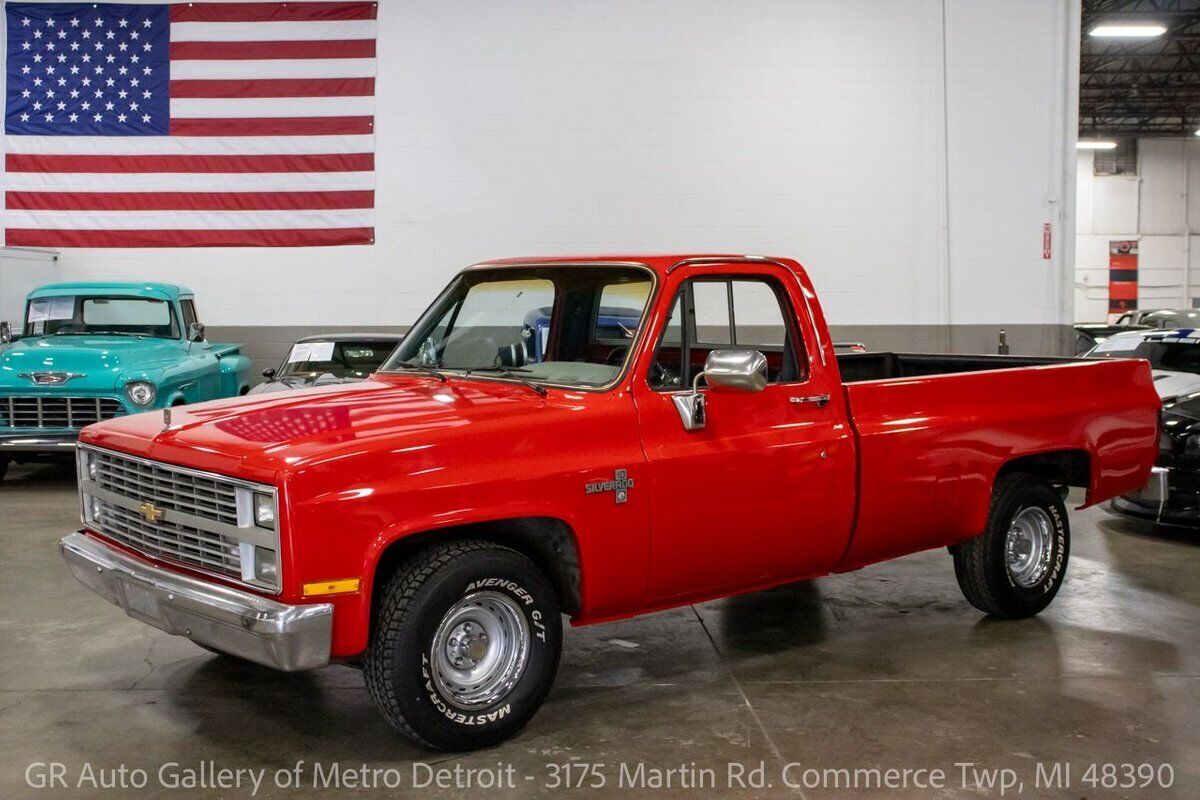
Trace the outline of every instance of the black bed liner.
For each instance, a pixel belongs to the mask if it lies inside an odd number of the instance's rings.
[[[1087,359],[1064,357],[934,354],[883,352],[839,353],[837,357],[843,383],[914,377],[1081,362]]]

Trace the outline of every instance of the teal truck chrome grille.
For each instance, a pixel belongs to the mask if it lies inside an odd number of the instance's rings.
[[[255,551],[265,548],[278,552],[278,533],[253,524],[253,495],[275,493],[272,488],[84,445],[78,448],[83,520],[93,529],[149,557],[166,559],[259,588],[278,588],[255,577],[253,569]]]
[[[31,396],[0,397],[0,426],[35,429],[40,428],[78,428],[117,416],[125,410],[117,399],[98,397]]]

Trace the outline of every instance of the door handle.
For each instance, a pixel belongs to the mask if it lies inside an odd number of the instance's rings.
[[[829,394],[818,394],[820,395],[798,396],[790,396],[788,401],[792,404],[813,404],[820,408],[825,406],[829,403],[831,398]]]

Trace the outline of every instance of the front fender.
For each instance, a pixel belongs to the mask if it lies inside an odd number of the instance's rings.
[[[318,598],[308,598],[332,602],[335,607],[334,653],[342,658],[364,651],[369,643],[372,602],[381,560],[389,548],[417,536],[436,538],[440,532],[448,538],[465,526],[532,518],[555,519],[565,524],[570,532],[578,559],[581,605],[585,602],[587,568],[577,533],[579,521],[569,513],[556,513],[541,505],[526,503],[513,503],[505,506],[406,519],[383,529],[370,542],[362,554],[362,561],[356,575],[346,574],[343,578],[361,577],[360,590],[352,594]],[[337,580],[338,576],[330,575],[329,580]]]
[[[236,396],[242,393],[243,389],[249,389],[249,377],[251,370],[251,363],[249,358],[241,354],[237,354],[217,356],[220,374],[220,389],[222,397]]]

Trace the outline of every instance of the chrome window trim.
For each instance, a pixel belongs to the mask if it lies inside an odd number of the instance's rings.
[[[76,448],[77,491],[80,510],[80,522],[86,528],[107,540],[116,542],[151,561],[173,565],[257,592],[274,596],[282,594],[284,585],[278,489],[272,485],[258,483],[217,473],[177,465],[170,462],[135,456],[117,450],[79,443]],[[273,529],[255,525],[251,516],[251,525],[243,528],[213,521],[213,525],[221,525],[235,531],[245,531],[252,537],[248,539],[261,547],[263,536],[272,536],[277,560],[278,579],[276,588],[252,583],[193,564],[146,552],[125,542],[88,521],[84,495],[84,484],[91,481],[82,472],[83,452],[105,454],[151,467],[163,468],[194,477],[225,483],[252,493],[270,494],[276,508],[276,523]],[[238,535],[239,543],[247,540]],[[187,512],[175,512],[187,516]]]
[[[629,350],[618,374],[610,383],[597,387],[588,387],[571,384],[561,384],[526,378],[540,386],[576,392],[601,393],[608,392],[624,382],[629,374],[633,358],[644,337],[649,311],[657,300],[659,285],[658,273],[647,264],[640,262],[599,260],[551,261],[542,262],[524,262],[506,263],[480,262],[462,269],[447,286],[419,316],[418,322],[440,301],[463,274],[474,271],[556,267],[614,267],[639,269],[649,274],[651,279],[651,288],[639,319],[637,336],[629,342]],[[524,381],[502,376],[472,373],[466,379],[519,385]],[[463,378],[462,369],[436,367],[439,372]],[[412,374],[404,370],[381,370],[376,374],[391,375]],[[410,331],[416,328],[415,322]]]
[[[799,279],[799,275],[786,263],[770,257],[754,255],[726,256],[727,257],[711,256],[688,258],[676,262],[666,269],[667,276],[677,268],[696,265],[735,264],[771,264],[783,268],[796,279],[804,305],[805,313],[814,332],[816,346],[822,366],[826,365],[826,357],[820,327],[816,324],[815,317],[811,308],[810,293]]]

